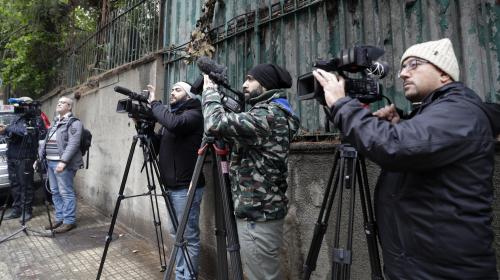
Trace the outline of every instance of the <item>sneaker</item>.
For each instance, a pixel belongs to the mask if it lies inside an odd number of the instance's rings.
[[[75,228],[76,228],[76,224],[65,224],[63,223],[62,225],[52,231],[55,233],[64,233],[69,231]]]
[[[21,216],[21,212],[13,209],[11,209],[11,211],[7,214],[4,216],[5,221],[6,220],[15,219],[20,217]]]
[[[47,225],[43,228],[46,230],[53,230],[61,226],[62,224],[63,226],[63,222],[62,221],[58,221],[54,223],[53,222],[52,227],[49,225]]]

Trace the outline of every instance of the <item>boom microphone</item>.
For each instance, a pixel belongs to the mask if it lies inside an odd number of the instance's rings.
[[[132,93],[133,93],[130,89],[123,87],[119,86],[115,86],[114,89],[114,91],[128,96]]]
[[[207,56],[201,56],[201,57],[197,59],[197,65],[201,72],[208,75],[216,84],[222,84],[227,85],[228,81],[227,80],[227,67],[223,65],[218,64]]]
[[[139,94],[132,91],[130,89],[119,86],[115,86],[114,89],[114,91],[125,95],[132,99],[142,102],[148,102],[149,94],[147,96],[145,95]]]

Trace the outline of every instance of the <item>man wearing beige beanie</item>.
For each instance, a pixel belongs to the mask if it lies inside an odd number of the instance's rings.
[[[392,105],[373,113],[357,100],[345,95],[343,78],[321,70],[314,71],[315,77],[324,88],[326,101],[331,110],[332,121],[342,132],[346,141],[353,145],[360,153],[381,166],[382,170],[376,186],[375,199],[377,224],[383,255],[385,279],[498,279],[495,253],[492,246],[494,234],[491,227],[493,194],[492,181],[494,166],[494,133],[499,121],[490,116],[486,107],[475,92],[461,83],[458,64],[450,39],[443,39],[414,45],[407,49],[402,56],[399,76],[402,80],[405,97],[411,102],[421,104],[405,120],[400,117]]]
[[[161,128],[154,138],[159,144],[158,156],[161,181],[167,189],[169,198],[178,221],[182,220],[186,204],[188,200],[188,194],[197,159],[197,152],[201,145],[203,134],[203,118],[200,101],[191,91],[191,84],[181,81],[174,84],[171,89],[169,101],[169,107],[164,106],[162,102],[157,99],[154,86],[150,85],[147,86],[150,93],[149,100],[153,115]],[[179,250],[176,257],[175,279],[195,279],[198,275],[201,244],[200,237],[199,219],[205,182],[202,172],[195,190],[189,211],[187,223],[183,236],[189,259]],[[170,232],[173,241],[176,237],[176,233],[172,225]]]

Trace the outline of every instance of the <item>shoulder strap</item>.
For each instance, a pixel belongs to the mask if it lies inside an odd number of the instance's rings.
[[[272,99],[269,103],[273,103],[284,113],[287,120],[288,131],[289,137],[289,146],[291,142],[293,137],[291,131],[289,118],[293,118],[295,117],[295,113],[288,102],[285,98],[274,98],[276,99]]]
[[[78,118],[72,116],[68,121],[67,125],[66,126],[67,130],[68,130],[70,126],[71,126],[74,121],[79,120]]]

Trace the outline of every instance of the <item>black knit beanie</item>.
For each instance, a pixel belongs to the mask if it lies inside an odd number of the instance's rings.
[[[285,88],[291,88],[292,84],[292,79],[288,71],[274,64],[270,64],[266,63],[257,65],[251,69],[247,74],[250,75],[255,79],[267,90]]]

